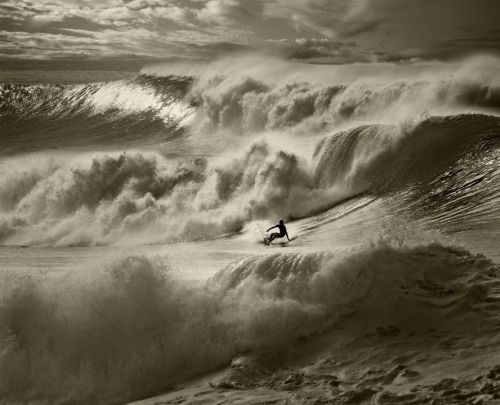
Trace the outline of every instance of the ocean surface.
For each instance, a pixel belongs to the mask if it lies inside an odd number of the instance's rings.
[[[147,403],[482,403],[495,403],[500,397],[500,58],[479,56],[449,63],[319,66],[253,58],[228,59],[205,65],[168,64],[143,67],[142,72],[2,71],[0,77],[0,403],[125,403],[150,397]],[[264,246],[265,231],[283,218],[293,241]]]

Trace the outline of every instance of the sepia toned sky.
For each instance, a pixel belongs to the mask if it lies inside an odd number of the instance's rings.
[[[44,0],[1,0],[0,5],[0,59],[13,61],[28,60],[52,60],[193,59],[207,60],[237,52],[266,52],[282,55],[289,59],[320,63],[378,62],[389,61],[443,60],[478,52],[496,53],[500,51],[500,0],[494,0]]]

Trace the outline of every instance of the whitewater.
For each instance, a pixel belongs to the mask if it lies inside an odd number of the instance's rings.
[[[90,72],[0,72],[0,402],[44,404],[187,403],[491,404],[500,402],[500,58],[477,56],[451,62],[320,66],[251,55],[223,59],[210,63],[146,65],[140,73],[106,72],[97,77]],[[264,246],[265,231],[283,218],[293,241]]]

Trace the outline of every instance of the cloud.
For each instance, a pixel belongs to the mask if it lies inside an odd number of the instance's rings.
[[[1,33],[0,55],[15,55],[40,59],[69,56],[77,54],[92,57],[125,54],[134,54],[158,58],[181,57],[196,57],[209,58],[219,54],[248,48],[254,33],[234,26],[229,32],[224,27],[229,24],[231,16],[246,14],[239,5],[230,1],[210,2],[185,1],[183,7],[178,1],[152,0],[134,0],[130,2],[119,0],[106,0],[97,4],[82,0],[53,0],[49,3],[23,0],[7,0],[0,8],[7,11],[7,17],[2,20],[2,24],[5,28]],[[208,19],[206,23],[195,25],[198,13]],[[216,18],[219,24],[207,23]]]
[[[87,38],[57,34],[39,33],[35,34],[23,32],[16,32],[0,31],[0,51],[4,51],[15,47],[15,43],[19,41],[23,43],[22,51],[17,53],[24,56],[28,56],[36,58],[57,57],[66,57],[78,55],[80,56],[92,54],[96,50],[100,48],[104,43],[100,38]]]
[[[281,17],[288,18],[292,21],[297,31],[308,30],[319,33],[326,37],[331,38],[343,37],[355,35],[372,30],[386,19],[374,6],[375,2],[371,0],[359,0],[355,2],[351,0],[271,0],[265,4],[265,15],[277,18]]]
[[[168,6],[166,7],[147,7],[140,10],[142,14],[150,18],[161,18],[173,21],[179,24],[183,24],[187,23],[188,19],[188,10],[177,6]]]
[[[330,58],[330,60],[337,58],[339,62],[350,56],[352,52],[351,49],[358,45],[353,41],[345,42],[331,40],[327,38],[314,38],[310,39],[302,38],[298,38],[293,40],[283,39],[279,40],[269,41],[272,48],[276,48],[284,54],[287,58],[294,59],[307,59],[307,60],[323,58]]]
[[[58,21],[62,21],[65,17],[63,15],[51,14],[42,14],[38,15],[34,15],[31,19],[31,22],[36,26],[46,25],[47,24]]]
[[[196,16],[199,21],[203,23],[213,23],[223,25],[239,24],[243,23],[246,24],[255,17],[254,13],[251,11],[261,10],[260,0],[208,0],[203,7],[196,11]]]
[[[48,33],[0,30],[0,55],[7,55],[40,59],[79,57],[109,57],[121,55],[138,55],[143,57],[162,58],[180,57],[209,59],[216,55],[222,55],[233,52],[252,49],[250,45],[243,41],[244,34],[233,32],[231,36],[222,35],[222,31],[218,29],[209,29],[202,32],[193,30],[176,30],[166,34],[162,32],[142,27],[132,28],[128,27],[124,28],[114,26],[97,31],[69,28],[60,30],[58,34]]]
[[[171,5],[172,3],[168,1],[156,0],[133,0],[126,3],[128,8],[135,9],[139,9],[151,7],[159,7]]]
[[[171,20],[182,24],[187,21],[188,10],[169,2],[157,0],[136,0],[127,3],[120,0],[95,2],[70,0],[54,0],[49,3],[39,1],[35,2],[20,1],[16,3],[12,0],[8,0],[2,7],[8,10],[9,17],[19,19],[29,19],[32,24],[43,25],[53,22],[58,22],[76,17],[105,26],[120,26],[149,23],[160,18]]]

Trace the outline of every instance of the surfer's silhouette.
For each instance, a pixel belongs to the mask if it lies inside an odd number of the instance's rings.
[[[285,226],[283,220],[280,220],[278,224],[268,229],[267,232],[268,232],[272,229],[277,228],[279,229],[279,233],[272,233],[269,238],[269,245],[274,239],[278,238],[281,238],[285,236],[287,237],[288,241],[292,240],[289,237]]]

